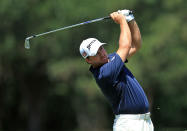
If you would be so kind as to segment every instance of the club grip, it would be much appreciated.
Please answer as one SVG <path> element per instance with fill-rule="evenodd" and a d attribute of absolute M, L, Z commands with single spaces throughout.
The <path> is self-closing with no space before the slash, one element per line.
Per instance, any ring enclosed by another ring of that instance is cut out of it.
<path fill-rule="evenodd" d="M 102 19 L 107 19 L 105 20 L 110 19 L 112 18 L 109 16 L 107 16 Z"/>

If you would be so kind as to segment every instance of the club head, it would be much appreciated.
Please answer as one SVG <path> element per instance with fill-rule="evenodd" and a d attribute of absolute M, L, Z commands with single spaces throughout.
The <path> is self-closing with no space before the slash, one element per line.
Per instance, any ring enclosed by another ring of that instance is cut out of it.
<path fill-rule="evenodd" d="M 30 49 L 30 44 L 29 39 L 26 38 L 25 41 L 25 47 L 26 49 Z"/>
<path fill-rule="evenodd" d="M 32 37 L 27 37 L 25 40 L 25 47 L 26 49 L 30 49 L 30 44 L 29 40 L 35 36 L 30 36 Z"/>

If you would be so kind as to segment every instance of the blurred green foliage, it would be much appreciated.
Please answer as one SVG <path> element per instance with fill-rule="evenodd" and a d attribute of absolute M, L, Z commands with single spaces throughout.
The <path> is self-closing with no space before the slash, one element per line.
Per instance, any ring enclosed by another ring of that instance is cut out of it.
<path fill-rule="evenodd" d="M 187 41 L 187 18 L 186 14 L 187 10 L 187 0 L 130 0 L 132 1 L 122 0 L 114 1 L 110 0 L 106 1 L 71 0 L 44 0 L 0 0 L 0 18 L 1 22 L 0 27 L 0 131 L 26 131 L 24 130 L 33 131 L 61 131 L 83 131 L 87 130 L 94 131 L 111 131 L 114 117 L 109 105 L 96 84 L 91 74 L 88 70 L 89 66 L 81 57 L 79 53 L 79 46 L 82 41 L 89 37 L 95 37 L 104 42 L 108 43 L 105 47 L 108 53 L 115 52 L 118 46 L 119 28 L 117 24 L 110 20 L 86 25 L 55 33 L 31 40 L 31 49 L 27 51 L 24 47 L 24 40 L 27 36 L 40 33 L 62 27 L 105 16 L 114 11 L 125 8 L 133 10 L 137 22 L 141 30 L 143 47 L 134 57 L 129 60 L 128 66 L 141 84 L 148 96 L 151 107 L 152 118 L 156 131 L 179 131 L 187 129 L 187 122 L 186 118 L 187 114 L 187 85 L 186 81 L 187 75 L 186 45 Z"/>

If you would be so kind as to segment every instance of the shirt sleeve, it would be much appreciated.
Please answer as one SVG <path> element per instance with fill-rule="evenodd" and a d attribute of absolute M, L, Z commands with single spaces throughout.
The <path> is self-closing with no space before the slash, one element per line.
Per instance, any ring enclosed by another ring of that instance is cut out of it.
<path fill-rule="evenodd" d="M 115 81 L 116 79 L 119 75 L 124 65 L 124 64 L 122 60 L 118 54 L 116 52 L 115 55 L 111 58 L 109 62 L 104 65 L 101 70 L 102 78 L 109 80 L 111 82 Z"/>

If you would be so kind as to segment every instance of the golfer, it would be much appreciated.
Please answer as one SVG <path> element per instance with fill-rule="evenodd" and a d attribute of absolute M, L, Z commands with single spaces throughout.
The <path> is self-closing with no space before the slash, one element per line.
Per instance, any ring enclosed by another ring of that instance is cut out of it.
<path fill-rule="evenodd" d="M 113 53 L 108 55 L 103 46 L 106 43 L 100 43 L 97 39 L 93 38 L 89 38 L 83 41 L 80 46 L 80 53 L 85 59 L 87 63 L 91 64 L 90 70 L 102 92 L 109 102 L 115 115 L 115 118 L 113 126 L 113 131 L 152 131 L 154 130 L 149 111 L 149 105 L 147 97 L 142 88 L 138 82 L 133 75 L 126 66 L 127 60 L 132 56 L 140 49 L 141 45 L 141 37 L 139 29 L 134 19 L 133 14 L 129 14 L 123 15 L 120 10 L 119 12 L 114 12 L 110 14 L 110 15 L 114 22 L 120 25 L 119 47 L 117 51 Z M 130 10 L 122 10 L 128 12 Z"/>

